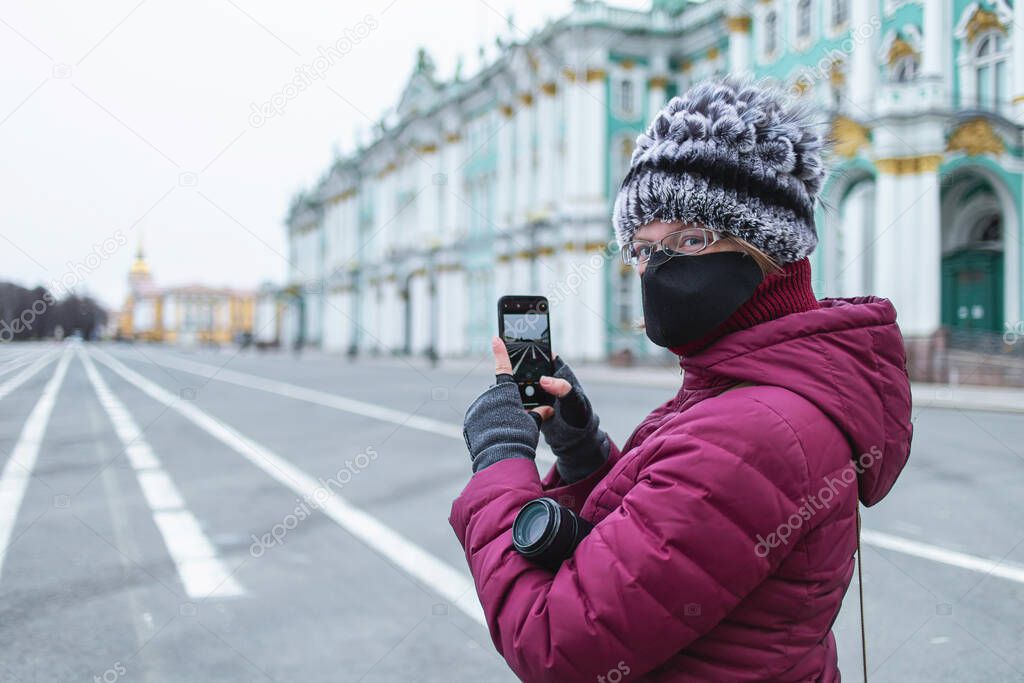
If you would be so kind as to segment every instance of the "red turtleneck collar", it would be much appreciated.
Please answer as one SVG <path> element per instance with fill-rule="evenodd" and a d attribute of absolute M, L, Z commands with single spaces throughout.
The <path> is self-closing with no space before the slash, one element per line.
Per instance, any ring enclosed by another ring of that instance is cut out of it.
<path fill-rule="evenodd" d="M 724 322 L 703 337 L 687 344 L 670 348 L 673 352 L 682 357 L 691 356 L 726 334 L 791 314 L 820 308 L 811 285 L 811 270 L 809 260 L 806 258 L 784 265 L 782 271 L 767 276 L 757 287 L 751 297 Z"/>

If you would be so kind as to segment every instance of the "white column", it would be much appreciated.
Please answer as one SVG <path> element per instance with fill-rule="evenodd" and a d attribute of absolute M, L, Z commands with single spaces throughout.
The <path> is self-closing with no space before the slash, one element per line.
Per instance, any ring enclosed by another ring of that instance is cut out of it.
<path fill-rule="evenodd" d="M 862 0 L 850 2 L 851 25 L 854 36 L 865 36 L 865 38 L 853 41 L 854 45 L 851 59 L 849 97 L 850 101 L 849 114 L 858 119 L 869 116 L 873 109 L 875 84 L 878 67 L 875 61 L 875 55 L 880 39 L 879 32 L 881 28 L 876 28 L 876 23 L 880 24 L 880 19 L 877 15 L 877 3 L 870 3 Z"/>
<path fill-rule="evenodd" d="M 539 173 L 537 202 L 538 206 L 546 206 L 555 199 L 553 180 L 554 167 L 557 151 L 555 144 L 555 135 L 557 131 L 552 113 L 554 110 L 556 93 L 551 91 L 551 87 L 554 83 L 553 79 L 541 85 L 535 96 L 538 120 L 537 132 L 538 136 Z"/>
<path fill-rule="evenodd" d="M 899 270 L 902 266 L 902 257 L 898 252 L 898 226 L 891 225 L 897 215 L 896 206 L 896 186 L 899 176 L 879 169 L 876 182 L 875 223 L 877 231 L 873 245 L 875 269 L 872 294 L 892 300 L 900 314 L 898 283 Z"/>
<path fill-rule="evenodd" d="M 860 261 L 865 258 L 864 250 L 866 243 L 864 239 L 864 227 L 870 218 L 865 215 L 865 203 L 863 199 L 864 187 L 858 187 L 851 191 L 842 205 L 838 208 L 837 215 L 833 218 L 835 230 L 830 233 L 833 240 L 840 243 L 840 253 L 836 263 L 837 268 L 836 281 L 838 295 L 846 297 L 866 294 L 864 284 L 860 276 L 863 271 Z"/>
<path fill-rule="evenodd" d="M 913 215 L 911 223 L 915 228 L 912 243 L 904 253 L 913 257 L 909 259 L 914 265 L 913 281 L 907 283 L 914 293 L 914 332 L 923 335 L 929 335 L 937 330 L 941 321 L 941 237 L 939 175 L 937 170 L 923 170 L 916 178 L 916 187 L 908 201 L 916 201 L 915 208 L 908 212 Z"/>
<path fill-rule="evenodd" d="M 582 91 L 585 72 L 582 68 L 568 67 L 568 77 L 564 80 L 563 115 L 565 122 L 565 146 L 566 150 L 564 174 L 564 188 L 563 199 L 566 203 L 568 210 L 573 211 L 578 202 L 581 192 L 583 163 L 582 158 L 586 137 L 581 125 L 581 100 L 585 96 Z M 568 63 L 574 65 L 578 64 L 573 56 L 569 56 Z"/>
<path fill-rule="evenodd" d="M 601 360 L 605 354 L 606 323 L 605 316 L 605 270 L 608 266 L 607 262 L 602 262 L 596 252 L 584 252 L 583 257 L 585 274 L 580 285 L 580 294 L 583 301 L 583 324 L 578 328 L 580 339 L 580 355 L 587 360 Z"/>
<path fill-rule="evenodd" d="M 517 226 L 522 224 L 530 198 L 530 187 L 532 171 L 530 164 L 530 128 L 529 123 L 531 115 L 530 106 L 523 103 L 517 99 L 515 103 L 515 111 L 510 126 L 515 128 L 515 182 L 514 201 L 512 209 L 511 226 Z"/>
<path fill-rule="evenodd" d="M 750 72 L 751 42 L 751 19 L 749 15 L 737 14 L 726 18 L 729 33 L 728 54 L 728 69 L 730 73 L 745 75 Z"/>
<path fill-rule="evenodd" d="M 924 41 L 922 61 L 922 74 L 926 76 L 940 75 L 944 73 L 946 65 L 944 61 L 945 49 L 951 33 L 946 30 L 946 8 L 949 3 L 943 2 L 924 2 L 923 37 Z"/>
<path fill-rule="evenodd" d="M 1011 46 L 1012 54 L 1011 73 L 1012 83 L 1010 95 L 1013 103 L 1013 115 L 1017 123 L 1024 123 L 1024 2 L 1015 2 L 1013 9 L 1013 20 L 1011 26 Z"/>
<path fill-rule="evenodd" d="M 578 297 L 578 285 L 570 286 L 568 276 L 572 271 L 573 265 L 578 256 L 579 252 L 562 247 L 555 254 L 558 265 L 559 289 L 557 298 L 553 296 L 554 292 L 547 294 L 552 300 L 551 322 L 553 350 L 571 362 L 581 357 L 578 349 L 580 308 Z"/>
<path fill-rule="evenodd" d="M 876 188 L 876 227 L 878 231 L 875 242 L 875 294 L 889 298 L 895 306 L 901 330 L 906 337 L 928 336 L 938 328 L 940 320 L 941 271 L 941 230 L 939 218 L 939 177 L 936 169 L 907 173 L 904 167 L 900 173 L 879 172 Z"/>
<path fill-rule="evenodd" d="M 651 60 L 647 83 L 648 87 L 648 96 L 647 119 L 652 118 L 667 102 L 667 87 L 671 77 L 667 56 L 663 53 L 656 53 L 651 56 Z M 617 155 L 618 149 L 612 151 Z"/>
<path fill-rule="evenodd" d="M 922 61 L 922 74 L 928 82 L 929 90 L 932 100 L 931 105 L 943 105 L 948 98 L 945 85 L 948 68 L 947 51 L 952 30 L 947 17 L 949 2 L 924 2 L 924 19 L 923 23 L 924 43 Z"/>
<path fill-rule="evenodd" d="M 600 61 L 602 68 L 591 67 L 590 78 L 586 78 L 581 86 L 584 90 L 580 97 L 580 122 L 583 135 L 581 156 L 584 164 L 580 174 L 583 182 L 581 189 L 582 198 L 589 202 L 602 199 L 604 195 L 605 165 L 607 148 L 606 139 L 606 85 L 607 73 L 603 68 L 604 61 Z"/>

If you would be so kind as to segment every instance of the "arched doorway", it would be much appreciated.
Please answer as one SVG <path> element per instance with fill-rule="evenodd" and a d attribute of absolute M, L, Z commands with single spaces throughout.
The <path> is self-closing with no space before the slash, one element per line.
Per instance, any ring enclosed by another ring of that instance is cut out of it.
<path fill-rule="evenodd" d="M 943 231 L 941 320 L 943 325 L 955 332 L 1003 332 L 1006 306 L 1006 229 L 1014 224 L 1015 214 L 1000 185 L 991 178 L 973 170 L 965 170 L 949 177 L 944 184 L 942 199 Z"/>

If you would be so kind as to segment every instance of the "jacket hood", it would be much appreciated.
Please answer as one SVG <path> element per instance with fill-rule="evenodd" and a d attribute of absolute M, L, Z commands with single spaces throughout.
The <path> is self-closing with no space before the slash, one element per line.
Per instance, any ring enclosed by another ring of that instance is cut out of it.
<path fill-rule="evenodd" d="M 882 499 L 889 491 L 908 460 L 912 437 L 911 396 L 903 338 L 896 323 L 896 312 L 889 299 L 870 297 L 820 300 L 820 309 L 789 315 L 728 334 L 695 355 L 681 358 L 686 388 L 738 381 L 777 386 L 793 391 L 816 405 L 840 428 L 850 442 L 857 467 L 859 498 L 868 507 Z"/>

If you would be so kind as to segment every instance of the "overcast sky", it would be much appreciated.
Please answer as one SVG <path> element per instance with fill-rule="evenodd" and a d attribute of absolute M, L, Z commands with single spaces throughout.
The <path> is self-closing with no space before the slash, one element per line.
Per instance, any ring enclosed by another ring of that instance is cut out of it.
<path fill-rule="evenodd" d="M 108 0 L 98 3 L 0 0 L 0 278 L 28 286 L 63 281 L 115 308 L 121 306 L 137 242 L 141 237 L 156 283 L 254 287 L 264 280 L 282 281 L 287 268 L 283 218 L 291 195 L 316 181 L 337 150 L 351 150 L 356 129 L 365 129 L 398 99 L 421 44 L 434 56 L 440 76 L 451 77 L 458 54 L 465 55 L 464 75 L 476 71 L 478 46 L 485 43 L 492 58 L 495 35 L 509 33 L 504 16 L 512 6 L 514 26 L 525 34 L 567 11 L 572 0 L 435 0 L 311 1 L 286 3 L 263 0 Z M 309 88 L 286 102 L 281 114 L 255 122 L 251 108 L 278 96 L 299 70 L 313 65 L 319 51 L 346 36 L 356 38 L 353 48 Z M 643 8 L 648 0 L 620 0 L 616 4 Z"/>

